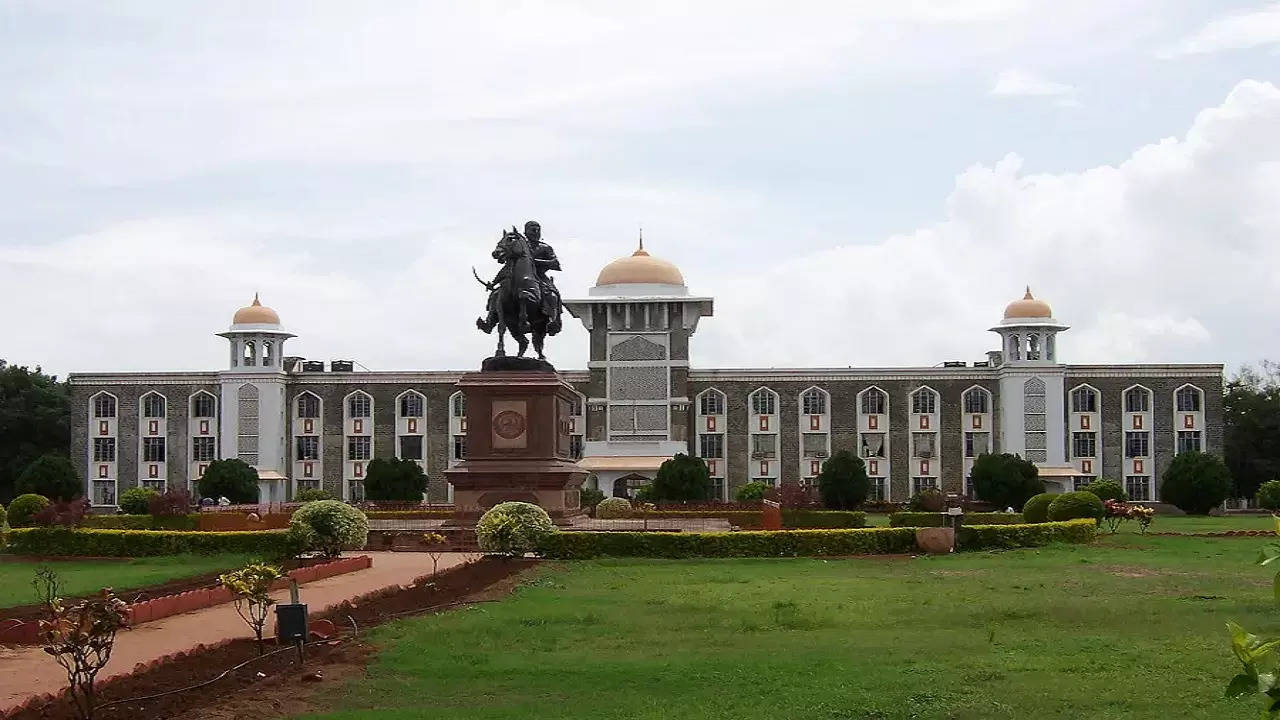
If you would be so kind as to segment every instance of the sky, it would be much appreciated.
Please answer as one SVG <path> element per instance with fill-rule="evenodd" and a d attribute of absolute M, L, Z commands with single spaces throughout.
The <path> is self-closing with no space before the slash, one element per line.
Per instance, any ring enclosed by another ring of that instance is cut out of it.
<path fill-rule="evenodd" d="M 502 227 L 538 219 L 565 266 L 556 281 L 565 297 L 584 297 L 605 263 L 633 252 L 641 225 L 647 250 L 679 265 L 693 294 L 715 297 L 715 316 L 701 321 L 691 349 L 694 367 L 882 367 L 983 359 L 1004 306 L 1030 286 L 1071 329 L 1058 339 L 1059 356 L 1067 363 L 1220 362 L 1232 368 L 1280 353 L 1280 2 L 948 0 L 829 2 L 399 2 L 0 2 L 0 358 L 54 372 L 217 370 L 228 358 L 221 332 L 257 291 L 293 334 L 285 353 L 316 359 L 353 359 L 372 370 L 476 369 L 495 341 L 473 328 L 486 296 L 470 275 L 496 272 L 490 253 Z M 586 367 L 587 332 L 571 318 L 547 348 L 562 369 Z"/>

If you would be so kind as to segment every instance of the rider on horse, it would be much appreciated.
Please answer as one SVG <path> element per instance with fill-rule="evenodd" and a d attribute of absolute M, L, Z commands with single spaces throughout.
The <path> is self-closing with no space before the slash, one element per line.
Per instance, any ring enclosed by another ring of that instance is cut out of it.
<path fill-rule="evenodd" d="M 549 319 L 546 335 L 555 335 L 561 330 L 561 298 L 553 279 L 548 275 L 548 271 L 560 271 L 561 267 L 553 247 L 541 241 L 541 231 L 539 223 L 530 219 L 524 226 L 524 238 L 528 245 L 538 281 L 538 288 L 530 288 L 537 291 L 539 304 L 545 316 Z M 510 272 L 504 258 L 499 258 L 495 251 L 495 259 L 504 262 L 504 266 L 490 283 L 485 283 L 490 289 L 486 317 L 477 319 L 476 326 L 488 335 L 499 322 L 498 307 L 503 282 L 507 280 Z M 529 327 L 521 327 L 520 332 L 529 332 Z"/>

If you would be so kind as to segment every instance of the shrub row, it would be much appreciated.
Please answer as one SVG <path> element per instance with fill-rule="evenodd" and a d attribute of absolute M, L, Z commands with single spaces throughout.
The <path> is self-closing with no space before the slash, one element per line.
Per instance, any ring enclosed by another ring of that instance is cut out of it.
<path fill-rule="evenodd" d="M 597 557 L 653 557 L 660 558 L 836 556 L 871 554 L 906 553 L 915 550 L 915 534 L 913 529 L 864 528 L 836 530 L 748 531 L 717 533 L 618 532 L 559 532 L 551 534 L 540 545 L 538 554 L 555 559 L 583 559 Z"/>
<path fill-rule="evenodd" d="M 266 557 L 276 557 L 285 549 L 286 531 L 230 532 L 197 532 L 158 530 L 70 529 L 59 527 L 12 529 L 8 535 L 7 553 L 23 555 L 109 557 L 140 557 L 194 553 L 199 554 L 232 553 L 256 554 Z"/>
<path fill-rule="evenodd" d="M 173 530 L 190 531 L 199 529 L 199 514 L 172 516 L 161 516 L 120 514 L 121 515 L 86 515 L 81 525 L 86 528 L 103 529 L 148 530 Z"/>
<path fill-rule="evenodd" d="M 1098 524 L 1091 517 L 1066 521 L 1031 524 L 997 525 L 961 525 L 957 539 L 958 548 L 962 550 L 1005 549 L 1042 546 L 1054 543 L 1089 543 L 1095 539 Z"/>
<path fill-rule="evenodd" d="M 909 553 L 916 551 L 914 527 L 825 530 L 748 531 L 722 533 L 604 532 L 557 532 L 544 539 L 539 548 L 539 554 L 554 559 L 584 559 L 598 557 L 649 557 L 662 558 L 838 556 L 873 554 Z M 1002 549 L 1039 546 L 1055 543 L 1089 543 L 1095 538 L 1096 524 L 1091 518 L 1057 523 L 988 525 L 963 525 L 959 531 L 958 546 L 964 550 Z"/>
<path fill-rule="evenodd" d="M 899 512 L 889 515 L 889 527 L 940 527 L 947 524 L 943 513 L 929 512 Z M 1023 522 L 1023 516 L 1018 513 L 994 512 L 975 512 L 963 514 L 963 524 L 986 525 L 1000 525 L 1019 524 Z"/>
<path fill-rule="evenodd" d="M 862 511 L 791 509 L 783 508 L 782 513 L 783 526 L 788 529 L 849 529 L 866 527 L 866 516 Z M 740 528 L 757 529 L 762 526 L 762 512 L 757 511 L 667 510 L 660 510 L 647 513 L 630 512 L 627 516 L 633 518 L 670 519 L 723 519 Z"/>

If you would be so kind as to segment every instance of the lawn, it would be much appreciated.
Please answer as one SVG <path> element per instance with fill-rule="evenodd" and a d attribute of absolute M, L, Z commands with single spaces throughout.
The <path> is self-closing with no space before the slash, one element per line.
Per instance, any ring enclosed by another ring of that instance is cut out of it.
<path fill-rule="evenodd" d="M 1189 516 L 1157 515 L 1151 532 L 1168 532 L 1197 533 L 1218 532 L 1232 530 L 1275 530 L 1275 519 L 1270 514 L 1234 514 L 1226 516 Z M 888 514 L 868 514 L 865 519 L 868 526 L 883 527 L 888 526 Z"/>
<path fill-rule="evenodd" d="M 31 604 L 37 602 L 31 583 L 37 569 L 44 566 L 52 567 L 58 574 L 66 597 L 84 596 L 107 586 L 119 591 L 153 585 L 183 578 L 197 576 L 243 565 L 252 560 L 249 556 L 230 554 L 216 555 L 187 555 L 154 557 L 120 560 L 61 560 L 44 563 L 0 557 L 0 608 Z"/>
<path fill-rule="evenodd" d="M 916 558 L 792 559 L 675 561 L 611 560 L 549 565 L 504 602 L 382 626 L 369 637 L 382 648 L 365 678 L 327 691 L 328 713 L 311 718 L 848 718 L 885 720 L 915 718 L 1255 718 L 1256 705 L 1222 699 L 1223 687 L 1237 669 L 1223 624 L 1231 618 L 1261 632 L 1280 632 L 1280 614 L 1271 603 L 1270 570 L 1252 565 L 1263 539 L 1143 537 L 1126 532 L 1101 538 L 1096 545 Z"/>

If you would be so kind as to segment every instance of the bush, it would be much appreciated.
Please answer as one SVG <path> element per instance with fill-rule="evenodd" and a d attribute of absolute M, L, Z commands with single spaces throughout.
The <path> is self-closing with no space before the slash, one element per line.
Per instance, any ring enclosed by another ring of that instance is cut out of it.
<path fill-rule="evenodd" d="M 1035 524 L 1005 525 L 962 525 L 957 535 L 957 546 L 960 550 L 1005 549 L 1041 546 L 1056 543 L 1088 543 L 1093 541 L 1097 532 L 1097 522 L 1090 518 L 1059 522 L 1050 522 Z"/>
<path fill-rule="evenodd" d="M 25 528 L 35 526 L 35 516 L 50 505 L 50 501 L 43 496 L 31 493 L 18 496 L 13 500 L 8 509 L 8 521 L 11 528 Z"/>
<path fill-rule="evenodd" d="M 118 515 L 87 515 L 82 522 L 81 527 L 103 529 L 159 530 L 195 531 L 199 529 L 199 514 L 190 514 L 179 516 L 167 516 L 157 517 L 148 515 L 120 514 Z"/>
<path fill-rule="evenodd" d="M 368 465 L 364 481 L 365 500 L 377 501 L 421 502 L 428 486 L 428 479 L 420 464 L 414 460 L 394 458 L 374 458 Z"/>
<path fill-rule="evenodd" d="M 27 465 L 18 477 L 14 487 L 16 492 L 22 494 L 37 494 L 53 500 L 69 501 L 83 495 L 82 483 L 76 470 L 69 458 L 61 455 L 48 454 L 38 458 Z"/>
<path fill-rule="evenodd" d="M 547 537 L 539 546 L 538 553 L 546 557 L 564 559 L 581 559 L 597 557 L 644 557 L 667 558 L 837 556 L 895 553 L 907 553 L 915 550 L 915 530 L 907 528 L 863 528 L 859 529 L 825 530 L 746 531 L 715 533 L 578 532 L 558 532 Z"/>
<path fill-rule="evenodd" d="M 617 497 L 610 497 L 599 502 L 596 506 L 596 517 L 599 519 L 607 519 L 624 518 L 629 517 L 632 507 L 630 501 L 625 498 Z"/>
<path fill-rule="evenodd" d="M 1280 510 L 1280 480 L 1271 480 L 1261 485 L 1258 490 L 1256 496 L 1257 503 L 1261 507 L 1273 511 Z"/>
<path fill-rule="evenodd" d="M 305 504 L 295 511 L 290 520 L 290 527 L 300 527 L 299 533 L 309 530 L 313 534 L 311 547 L 321 552 L 327 557 L 336 557 L 344 550 L 361 550 L 367 543 L 368 521 L 363 512 L 338 500 L 323 500 Z"/>
<path fill-rule="evenodd" d="M 148 514 L 151 499 L 160 495 L 153 489 L 142 487 L 132 487 L 120 494 L 118 506 L 125 514 L 139 515 Z"/>
<path fill-rule="evenodd" d="M 0 503 L 0 528 L 3 528 L 7 520 L 7 512 L 4 506 Z"/>
<path fill-rule="evenodd" d="M 650 503 L 654 501 L 654 493 L 652 484 L 645 484 L 635 489 L 634 500 L 637 502 L 643 502 Z"/>
<path fill-rule="evenodd" d="M 298 503 L 305 503 L 323 500 L 331 500 L 336 498 L 331 493 L 325 490 L 317 488 L 308 488 L 300 490 L 295 494 L 294 501 Z"/>
<path fill-rule="evenodd" d="M 179 487 L 167 490 L 163 493 L 151 498 L 148 504 L 148 511 L 152 516 L 161 517 L 178 517 L 185 516 L 191 513 L 194 504 L 189 491 L 184 488 Z"/>
<path fill-rule="evenodd" d="M 1088 518 L 1094 519 L 1098 524 L 1105 516 L 1105 507 L 1103 502 L 1099 497 L 1088 491 L 1076 491 L 1059 494 L 1050 503 L 1047 510 L 1047 516 L 1050 521 L 1058 522 L 1075 519 Z"/>
<path fill-rule="evenodd" d="M 596 507 L 605 497 L 604 493 L 598 489 L 587 486 L 584 486 L 580 489 L 579 506 L 584 509 L 591 509 Z"/>
<path fill-rule="evenodd" d="M 947 516 L 942 513 L 934 512 L 899 512 L 889 515 L 889 527 L 941 527 L 947 525 Z M 1023 515 L 1016 513 L 994 512 L 987 513 L 976 512 L 963 514 L 962 524 L 985 525 L 998 525 L 1019 524 L 1023 523 Z"/>
<path fill-rule="evenodd" d="M 494 506 L 484 513 L 476 525 L 477 538 L 481 550 L 487 553 L 519 556 L 537 549 L 547 537 L 556 534 L 556 530 L 548 514 L 539 506 L 522 502 L 505 502 Z"/>
<path fill-rule="evenodd" d="M 1011 507 L 1020 511 L 1026 500 L 1033 496 L 1044 492 L 1043 482 L 1039 480 L 1037 467 L 1031 462 L 1012 454 L 981 454 L 974 462 L 971 473 L 973 487 L 978 498 L 991 503 L 998 508 Z"/>
<path fill-rule="evenodd" d="M 204 475 L 198 482 L 198 489 L 201 497 L 211 498 L 215 500 L 224 497 L 234 504 L 256 503 L 258 499 L 258 475 L 252 466 L 237 458 L 212 461 L 206 469 Z"/>
<path fill-rule="evenodd" d="M 735 499 L 739 502 L 757 501 L 762 500 L 765 494 L 771 487 L 771 486 L 763 482 L 753 481 L 740 486 L 735 493 Z"/>
<path fill-rule="evenodd" d="M 785 529 L 817 529 L 860 528 L 866 526 L 866 514 L 860 511 L 816 510 L 804 508 L 782 508 L 782 522 Z M 762 525 L 762 512 L 758 510 L 717 510 L 713 509 L 691 510 L 675 510 L 653 510 L 646 514 L 651 519 L 679 519 L 712 518 L 725 519 L 733 525 L 743 529 L 760 529 Z"/>
<path fill-rule="evenodd" d="M 71 528 L 81 526 L 89 506 L 87 498 L 78 498 L 70 501 L 60 500 L 52 503 L 38 512 L 33 519 L 36 526 L 58 526 Z"/>
<path fill-rule="evenodd" d="M 1119 482 L 1112 480 L 1104 478 L 1094 481 L 1082 489 L 1092 493 L 1104 501 L 1113 500 L 1124 503 L 1129 501 L 1127 494 L 1122 486 Z"/>
<path fill-rule="evenodd" d="M 926 488 L 909 497 L 906 504 L 908 510 L 916 512 L 942 512 L 946 506 L 946 496 L 938 489 Z"/>
<path fill-rule="evenodd" d="M 658 470 L 652 485 L 652 498 L 645 499 L 648 502 L 673 501 L 702 501 L 710 498 L 712 485 L 709 471 L 706 463 L 703 459 L 678 453 L 673 457 L 663 462 Z"/>
<path fill-rule="evenodd" d="M 867 497 L 870 483 L 863 460 L 848 450 L 839 450 L 823 463 L 818 478 L 819 493 L 825 508 L 851 510 L 861 505 Z"/>
<path fill-rule="evenodd" d="M 50 527 L 15 529 L 9 533 L 9 553 L 28 555 L 111 557 L 139 557 L 186 554 L 217 554 L 226 553 L 249 554 L 270 557 L 279 554 L 286 537 L 285 530 L 218 532 L 201 532 L 126 530 Z"/>
<path fill-rule="evenodd" d="M 1229 470 L 1217 456 L 1200 452 L 1184 452 L 1175 456 L 1164 474 L 1160 497 L 1164 502 L 1170 502 L 1188 514 L 1203 515 L 1218 506 L 1227 498 L 1231 488 L 1231 478 Z"/>
<path fill-rule="evenodd" d="M 1032 497 L 1025 502 L 1022 511 L 1022 515 L 1026 523 L 1042 523 L 1048 521 L 1048 507 L 1057 496 L 1055 493 L 1042 493 Z"/>

